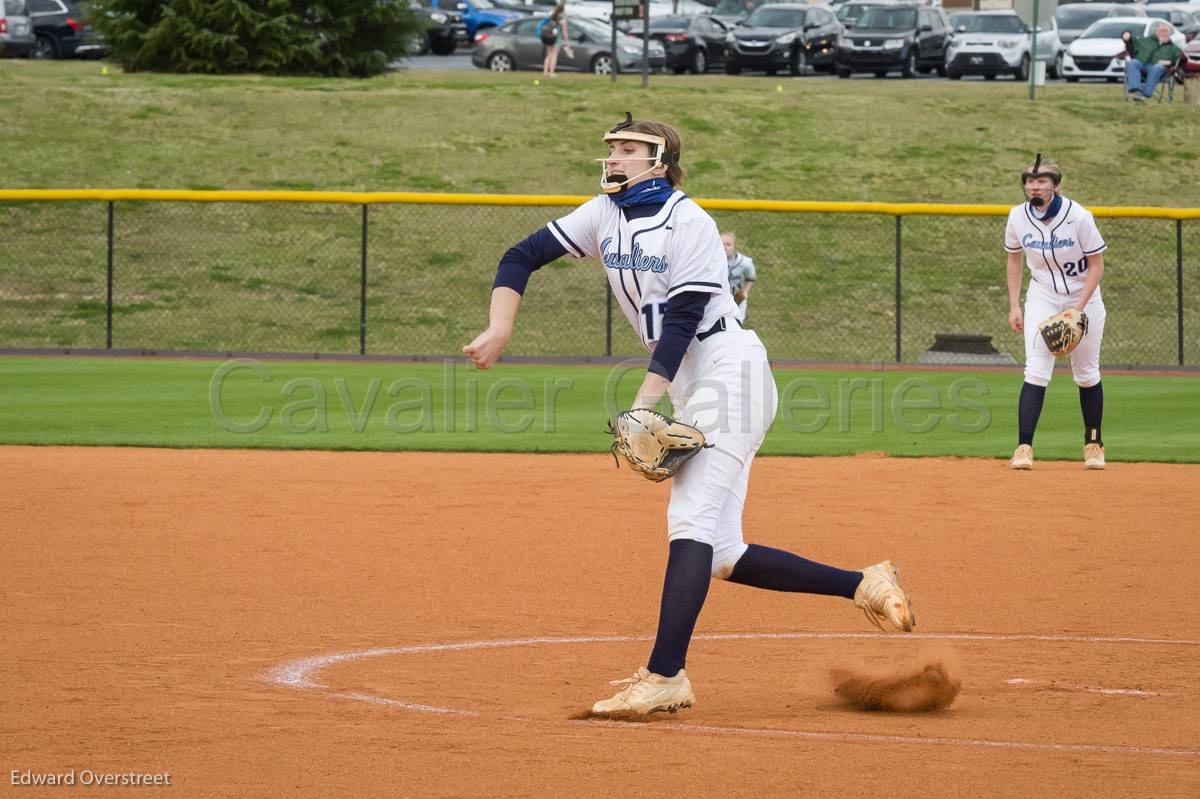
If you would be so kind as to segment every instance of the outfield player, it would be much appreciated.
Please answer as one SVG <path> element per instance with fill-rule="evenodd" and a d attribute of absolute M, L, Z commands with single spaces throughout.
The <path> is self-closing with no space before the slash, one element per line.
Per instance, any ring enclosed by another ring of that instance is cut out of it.
<path fill-rule="evenodd" d="M 1086 335 L 1069 357 L 1074 379 L 1078 387 L 1084 427 L 1083 465 L 1088 469 L 1104 469 L 1105 461 L 1101 432 L 1103 397 L 1099 364 L 1106 312 L 1098 286 L 1103 275 L 1106 244 L 1098 230 L 1092 212 L 1061 194 L 1062 174 L 1056 162 L 1040 156 L 1022 172 L 1021 182 L 1028 201 L 1010 210 L 1005 235 L 1010 328 L 1024 333 L 1026 362 L 1018 409 L 1018 445 L 1009 464 L 1014 469 L 1025 470 L 1033 468 L 1033 437 L 1056 360 L 1037 330 L 1040 322 L 1070 307 L 1086 313 L 1089 322 Z M 1031 274 L 1023 313 L 1019 302 L 1024 260 Z"/>
<path fill-rule="evenodd" d="M 734 300 L 738 307 L 738 320 L 744 322 L 746 317 L 748 298 L 756 280 L 756 272 L 753 260 L 744 254 L 737 250 L 736 235 L 731 232 L 721 233 L 721 241 L 727 257 L 729 281 Z"/>
<path fill-rule="evenodd" d="M 911 631 L 915 619 L 890 560 L 856 572 L 839 569 L 772 548 L 743 543 L 742 516 L 751 463 L 775 414 L 778 396 L 763 344 L 754 332 L 741 328 L 729 288 L 726 258 L 714 220 L 678 188 L 685 175 L 680 162 L 681 139 L 673 127 L 653 121 L 635 121 L 628 117 L 604 135 L 610 154 L 601 160 L 601 194 L 512 247 L 501 260 L 491 296 L 490 326 L 463 349 L 480 369 L 493 365 L 510 339 L 521 296 L 533 271 L 562 256 L 588 257 L 602 265 L 618 305 L 652 357 L 633 406 L 653 409 L 668 392 L 678 419 L 701 428 L 713 446 L 690 459 L 672 482 L 667 517 L 669 547 L 657 635 L 648 662 L 622 681 L 615 696 L 595 703 L 594 713 L 646 713 L 692 706 L 694 695 L 684 668 L 689 643 L 712 577 L 764 589 L 841 596 L 852 600 L 876 626 Z"/>

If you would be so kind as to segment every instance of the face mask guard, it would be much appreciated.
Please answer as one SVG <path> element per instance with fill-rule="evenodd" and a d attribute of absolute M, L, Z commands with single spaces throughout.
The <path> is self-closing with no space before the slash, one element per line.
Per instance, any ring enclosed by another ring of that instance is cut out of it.
<path fill-rule="evenodd" d="M 648 168 L 631 178 L 620 174 L 609 175 L 607 165 L 614 157 L 594 159 L 602 164 L 602 172 L 600 182 L 601 190 L 607 194 L 619 193 L 661 165 L 679 164 L 679 153 L 667 151 L 666 139 L 662 136 L 626 130 L 634 124 L 630 112 L 626 112 L 626 119 L 607 132 L 602 139 L 606 143 L 617 141 L 635 141 L 649 144 L 653 150 L 650 157 L 623 157 L 619 160 L 649 162 Z"/>

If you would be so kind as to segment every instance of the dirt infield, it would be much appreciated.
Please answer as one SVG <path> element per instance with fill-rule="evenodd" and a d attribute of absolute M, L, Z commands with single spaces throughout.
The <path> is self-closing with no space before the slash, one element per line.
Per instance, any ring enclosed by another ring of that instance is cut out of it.
<path fill-rule="evenodd" d="M 639 724 L 569 720 L 645 660 L 655 625 L 665 552 L 665 488 L 638 479 L 603 456 L 530 456 L 0 447 L 3 664 L 0 759 L 13 796 L 769 796 L 1200 796 L 1200 630 L 1195 573 L 1200 560 L 1200 467 L 1120 463 L 1093 474 L 1072 463 L 1042 463 L 1031 473 L 1012 473 L 999 460 L 759 459 L 751 484 L 746 538 L 852 568 L 890 556 L 900 565 L 918 614 L 917 636 L 881 636 L 845 601 L 714 584 L 687 665 L 699 701 L 693 710 Z M 867 713 L 847 708 L 832 693 L 831 670 L 911 664 L 932 648 L 953 654 L 964 688 L 950 709 L 924 714 Z M 33 788 L 19 783 L 74 770 L 74 776 L 170 773 L 170 787 Z"/>

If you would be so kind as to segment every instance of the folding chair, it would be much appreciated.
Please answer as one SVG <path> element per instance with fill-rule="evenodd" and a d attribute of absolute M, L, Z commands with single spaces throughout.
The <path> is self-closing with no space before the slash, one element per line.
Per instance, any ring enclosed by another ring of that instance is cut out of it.
<path fill-rule="evenodd" d="M 1184 59 L 1181 58 L 1172 63 L 1167 69 L 1155 88 L 1155 97 L 1158 103 L 1162 103 L 1165 99 L 1168 104 L 1173 103 L 1175 86 L 1182 81 L 1182 64 Z M 1129 79 L 1126 66 L 1130 57 L 1126 52 L 1122 61 L 1122 85 L 1123 95 L 1126 102 L 1133 101 L 1129 89 Z"/>

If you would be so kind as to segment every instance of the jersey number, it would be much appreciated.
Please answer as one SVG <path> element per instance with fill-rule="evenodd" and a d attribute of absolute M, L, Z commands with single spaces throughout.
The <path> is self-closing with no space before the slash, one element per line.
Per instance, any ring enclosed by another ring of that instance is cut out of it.
<path fill-rule="evenodd" d="M 1088 270 L 1088 264 L 1086 256 L 1077 262 L 1068 262 L 1062 267 L 1067 277 L 1083 276 Z"/>
<path fill-rule="evenodd" d="M 645 341 L 653 341 L 657 339 L 661 329 L 661 320 L 666 311 L 666 302 L 656 304 L 652 303 L 644 305 L 641 309 L 641 313 L 644 321 Z"/>

